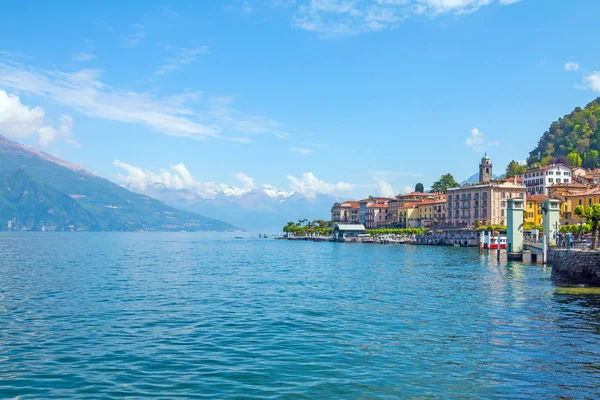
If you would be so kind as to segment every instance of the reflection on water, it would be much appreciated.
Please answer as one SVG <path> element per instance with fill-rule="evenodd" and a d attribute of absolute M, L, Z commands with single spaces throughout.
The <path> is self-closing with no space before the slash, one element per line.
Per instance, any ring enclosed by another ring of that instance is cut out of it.
<path fill-rule="evenodd" d="M 600 292 L 582 288 L 557 288 L 552 285 L 549 268 L 518 263 L 498 263 L 493 256 L 472 249 L 251 240 L 234 240 L 233 235 L 172 234 L 11 234 L 0 234 L 0 254 L 4 255 L 0 270 L 0 397 L 34 398 L 112 398 L 132 396 L 234 398 L 599 398 L 600 394 Z"/>

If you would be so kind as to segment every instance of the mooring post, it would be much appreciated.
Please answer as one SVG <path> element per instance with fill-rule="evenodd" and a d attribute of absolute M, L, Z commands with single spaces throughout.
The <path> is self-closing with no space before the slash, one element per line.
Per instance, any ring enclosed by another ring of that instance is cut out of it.
<path fill-rule="evenodd" d="M 482 254 L 483 252 L 483 241 L 484 235 L 483 231 L 481 232 L 480 232 L 479 249 L 479 253 Z"/>
<path fill-rule="evenodd" d="M 542 262 L 544 265 L 547 264 L 547 240 L 546 235 L 543 235 L 542 238 Z"/>
<path fill-rule="evenodd" d="M 500 254 L 501 250 L 500 239 L 500 233 L 498 233 L 497 236 L 497 260 L 500 261 Z"/>

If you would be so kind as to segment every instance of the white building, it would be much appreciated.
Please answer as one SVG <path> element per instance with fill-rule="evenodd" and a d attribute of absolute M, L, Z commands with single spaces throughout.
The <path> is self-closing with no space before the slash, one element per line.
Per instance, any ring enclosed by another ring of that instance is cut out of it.
<path fill-rule="evenodd" d="M 558 164 L 527 171 L 523 174 L 523 182 L 527 189 L 527 194 L 535 194 L 548 195 L 548 188 L 554 184 L 571 183 L 572 181 L 572 173 L 571 168 L 563 164 Z"/>

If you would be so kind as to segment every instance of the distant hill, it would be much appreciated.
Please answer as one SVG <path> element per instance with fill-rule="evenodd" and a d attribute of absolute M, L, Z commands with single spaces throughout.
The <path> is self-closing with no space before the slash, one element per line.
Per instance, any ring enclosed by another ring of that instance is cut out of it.
<path fill-rule="evenodd" d="M 461 186 L 465 184 L 472 184 L 479 183 L 479 172 L 477 172 L 467 179 L 461 182 L 460 183 Z M 494 174 L 492 175 L 494 179 L 499 179 L 499 176 Z"/>
<path fill-rule="evenodd" d="M 584 168 L 594 168 L 600 166 L 600 127 L 598 121 L 600 118 L 600 97 L 590 103 L 583 109 L 576 107 L 574 111 L 555 121 L 551 124 L 549 129 L 543 134 L 537 146 L 530 153 L 528 160 L 528 166 L 538 162 L 544 163 L 553 158 L 560 156 L 567 156 L 571 153 L 577 153 Z M 578 159 L 575 155 L 574 159 Z"/>
<path fill-rule="evenodd" d="M 225 222 L 167 206 L 161 202 L 144 195 L 137 194 L 81 168 L 37 150 L 17 143 L 0 136 L 0 230 L 47 230 L 136 231 L 140 230 L 161 231 L 217 231 L 234 230 L 235 227 Z"/>

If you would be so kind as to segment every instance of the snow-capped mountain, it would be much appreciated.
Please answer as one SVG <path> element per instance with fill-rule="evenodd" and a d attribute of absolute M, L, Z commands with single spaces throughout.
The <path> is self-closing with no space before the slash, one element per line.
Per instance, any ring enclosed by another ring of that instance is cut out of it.
<path fill-rule="evenodd" d="M 216 195 L 209 197 L 204 197 L 200 194 L 185 190 L 171 190 L 159 183 L 146 186 L 143 193 L 162 201 L 167 204 L 177 208 L 206 215 L 226 221 L 247 230 L 272 228 L 280 228 L 290 221 L 295 221 L 305 218 L 330 220 L 330 208 L 337 198 L 327 195 L 318 195 L 312 199 L 291 191 L 280 190 L 268 185 L 251 189 L 232 186 L 223 186 L 216 191 Z M 132 190 L 136 188 L 124 185 Z"/>

